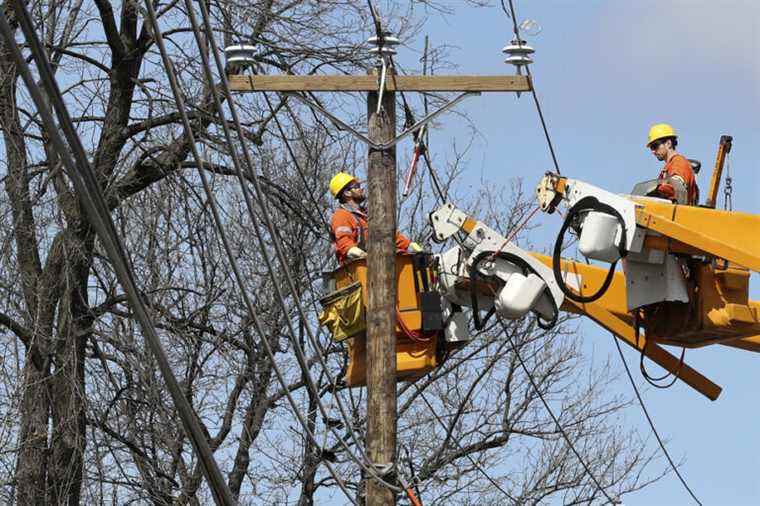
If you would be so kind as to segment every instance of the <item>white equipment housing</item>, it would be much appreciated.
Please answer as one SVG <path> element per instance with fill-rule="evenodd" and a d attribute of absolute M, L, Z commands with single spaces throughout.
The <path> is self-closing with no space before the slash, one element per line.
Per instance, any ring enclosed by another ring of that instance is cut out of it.
<path fill-rule="evenodd" d="M 551 270 L 527 252 L 508 242 L 502 235 L 480 222 L 474 222 L 474 226 L 460 245 L 452 248 L 437 256 L 439 268 L 438 282 L 441 295 L 452 303 L 463 306 L 472 306 L 472 296 L 469 286 L 471 269 L 477 261 L 477 274 L 496 283 L 495 293 L 489 296 L 478 291 L 476 297 L 478 308 L 487 310 L 493 307 L 500 316 L 510 319 L 521 318 L 533 310 L 545 320 L 552 320 L 565 298 L 555 281 Z M 430 214 L 436 240 L 440 242 L 458 233 L 468 219 L 467 215 L 449 203 Z M 524 266 L 528 266 L 528 272 L 524 272 Z"/>
<path fill-rule="evenodd" d="M 578 245 L 578 250 L 586 257 L 597 260 L 612 263 L 620 259 L 620 254 L 618 247 L 622 232 L 622 228 L 616 217 L 600 212 L 590 211 L 584 219 Z"/>
<path fill-rule="evenodd" d="M 626 276 L 627 304 L 629 311 L 650 304 L 665 301 L 689 302 L 685 277 L 678 258 L 673 255 L 658 251 L 643 250 L 644 238 L 648 235 L 658 235 L 657 233 L 638 226 L 636 222 L 636 210 L 637 204 L 626 195 L 616 195 L 587 183 L 567 178 L 565 185 L 564 198 L 569 208 L 585 197 L 594 197 L 601 203 L 611 206 L 622 216 L 626 234 L 626 243 L 623 249 L 628 253 L 623 261 L 623 268 Z M 614 262 L 620 258 L 618 247 L 623 229 L 615 216 L 592 210 L 582 217 L 580 237 L 578 247 L 579 251 L 589 258 L 610 263 Z M 551 185 L 545 180 L 552 176 L 546 176 L 537 187 L 538 202 L 544 210 L 554 197 Z"/>

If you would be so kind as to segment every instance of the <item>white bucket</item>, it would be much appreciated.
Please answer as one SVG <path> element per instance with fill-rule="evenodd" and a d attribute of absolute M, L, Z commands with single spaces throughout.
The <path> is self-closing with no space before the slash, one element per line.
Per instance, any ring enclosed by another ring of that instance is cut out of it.
<path fill-rule="evenodd" d="M 605 213 L 592 211 L 588 213 L 583 222 L 578 248 L 581 253 L 588 258 L 605 262 L 612 263 L 616 261 L 620 258 L 620 253 L 617 246 L 619 242 L 622 231 L 617 218 Z"/>
<path fill-rule="evenodd" d="M 546 288 L 546 285 L 540 277 L 532 273 L 527 276 L 518 273 L 514 273 L 507 280 L 504 287 L 500 290 L 498 295 L 495 300 L 494 305 L 499 315 L 509 319 L 516 319 L 525 316 L 534 306 Z"/>

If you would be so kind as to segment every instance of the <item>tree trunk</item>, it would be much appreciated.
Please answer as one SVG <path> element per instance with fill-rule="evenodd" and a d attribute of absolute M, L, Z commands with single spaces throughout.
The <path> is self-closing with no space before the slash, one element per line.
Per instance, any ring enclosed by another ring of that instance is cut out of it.
<path fill-rule="evenodd" d="M 85 347 L 91 322 L 88 310 L 87 282 L 93 245 L 92 233 L 86 231 L 71 235 L 65 241 L 64 251 L 66 266 L 64 274 L 66 286 L 58 311 L 59 328 L 55 348 L 55 372 L 51 378 L 51 394 L 56 401 L 52 404 L 52 434 L 48 478 L 51 504 L 63 504 L 78 505 L 80 501 L 86 440 L 86 404 L 84 364 L 85 360 Z"/>
<path fill-rule="evenodd" d="M 46 504 L 45 478 L 47 465 L 47 432 L 49 405 L 49 400 L 47 379 L 49 368 L 39 371 L 28 356 L 24 369 L 21 427 L 19 439 L 20 445 L 15 477 L 17 485 L 16 490 L 16 501 L 19 506 L 33 506 Z"/>

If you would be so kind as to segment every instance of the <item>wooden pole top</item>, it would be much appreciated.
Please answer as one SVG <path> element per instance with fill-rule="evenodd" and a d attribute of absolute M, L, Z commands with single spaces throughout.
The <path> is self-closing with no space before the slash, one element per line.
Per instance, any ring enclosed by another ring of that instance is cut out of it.
<path fill-rule="evenodd" d="M 363 92 L 378 91 L 380 77 L 372 75 L 355 76 L 329 75 L 311 75 L 307 76 L 289 75 L 230 75 L 228 79 L 232 91 L 241 92 L 273 91 L 288 92 L 308 91 L 317 92 Z M 386 91 L 447 92 L 524 92 L 532 90 L 528 76 L 514 75 L 492 76 L 444 76 L 440 75 L 430 76 L 398 76 L 386 79 Z"/>

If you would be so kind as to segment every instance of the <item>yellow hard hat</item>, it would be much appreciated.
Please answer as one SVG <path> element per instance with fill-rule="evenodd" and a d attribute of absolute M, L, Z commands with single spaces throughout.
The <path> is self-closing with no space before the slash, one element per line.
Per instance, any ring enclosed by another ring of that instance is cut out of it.
<path fill-rule="evenodd" d="M 645 147 L 647 147 L 653 142 L 660 139 L 671 137 L 677 137 L 676 131 L 674 129 L 671 125 L 663 123 L 653 125 L 650 129 L 648 136 L 648 140 Z"/>
<path fill-rule="evenodd" d="M 329 184 L 329 189 L 334 198 L 337 198 L 339 193 L 343 190 L 345 186 L 356 179 L 355 177 L 347 173 L 343 172 L 339 172 L 334 175 Z"/>

